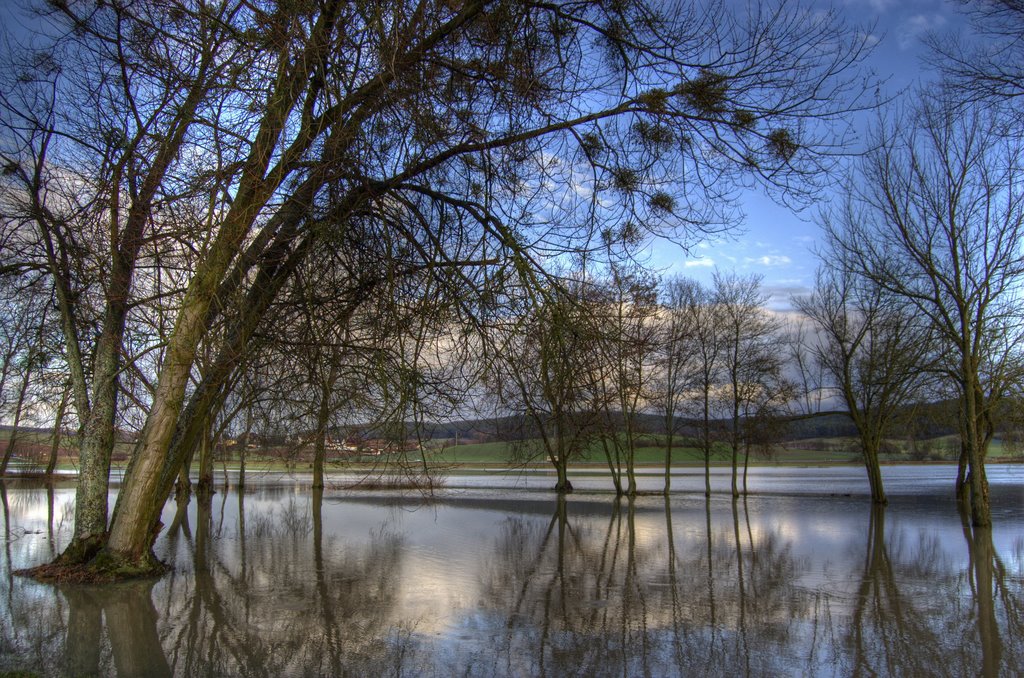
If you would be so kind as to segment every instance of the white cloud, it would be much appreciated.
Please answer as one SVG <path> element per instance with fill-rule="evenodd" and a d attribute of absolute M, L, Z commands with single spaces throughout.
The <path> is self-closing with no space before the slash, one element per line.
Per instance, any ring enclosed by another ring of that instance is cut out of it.
<path fill-rule="evenodd" d="M 939 29 L 946 24 L 946 18 L 938 14 L 917 14 L 909 17 L 902 24 L 898 42 L 900 49 L 905 50 L 912 48 L 916 43 L 919 37 L 927 32 Z"/>
<path fill-rule="evenodd" d="M 873 47 L 877 45 L 881 42 L 882 37 L 873 33 L 863 33 L 859 36 L 863 38 L 867 47 Z"/>
<path fill-rule="evenodd" d="M 688 268 L 699 267 L 712 267 L 716 264 L 712 258 L 704 257 L 699 259 L 691 260 L 684 262 L 684 267 Z"/>
<path fill-rule="evenodd" d="M 879 13 L 883 13 L 891 6 L 895 4 L 895 0 L 845 0 L 844 4 L 848 6 L 854 6 L 866 4 L 871 9 Z"/>
<path fill-rule="evenodd" d="M 784 255 L 767 255 L 756 258 L 746 258 L 745 262 L 749 264 L 757 264 L 765 266 L 785 266 L 791 264 L 791 258 Z"/>

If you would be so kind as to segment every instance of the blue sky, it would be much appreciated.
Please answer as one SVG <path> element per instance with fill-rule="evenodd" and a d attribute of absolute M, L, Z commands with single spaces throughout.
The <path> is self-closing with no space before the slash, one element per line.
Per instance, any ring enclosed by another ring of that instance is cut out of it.
<path fill-rule="evenodd" d="M 819 239 L 819 229 L 815 222 L 819 206 L 831 197 L 827 194 L 820 195 L 820 204 L 809 206 L 798 214 L 759 193 L 752 192 L 742 195 L 741 207 L 745 215 L 740 229 L 716 241 L 702 243 L 688 253 L 665 241 L 653 242 L 648 251 L 648 263 L 658 271 L 669 274 L 678 273 L 709 282 L 715 268 L 763 276 L 765 291 L 771 295 L 770 306 L 785 309 L 790 295 L 810 291 L 817 263 L 812 252 Z M 895 97 L 932 76 L 921 62 L 922 37 L 930 31 L 948 32 L 962 29 L 964 21 L 954 0 L 835 0 L 829 3 L 818 0 L 788 0 L 794 4 L 821 7 L 833 6 L 845 14 L 851 27 L 874 28 L 871 39 L 877 42 L 866 65 L 885 81 L 882 92 Z M 0 19 L 9 31 L 18 32 L 17 25 L 25 23 L 19 10 L 28 0 L 0 0 Z M 730 0 L 739 4 L 748 0 Z"/>
<path fill-rule="evenodd" d="M 711 242 L 703 242 L 688 255 L 676 246 L 662 241 L 653 243 L 649 251 L 649 265 L 668 274 L 677 273 L 708 282 L 715 268 L 763 276 L 764 291 L 771 295 L 769 306 L 786 309 L 790 295 L 810 291 L 817 265 L 813 252 L 821 231 L 815 222 L 820 206 L 830 199 L 829 193 L 822 194 L 818 203 L 797 214 L 759 193 L 747 193 L 742 198 L 741 207 L 745 215 L 741 229 L 730 236 Z M 934 76 L 921 61 L 923 51 L 922 38 L 930 31 L 942 33 L 963 30 L 964 22 L 956 3 L 943 0 L 837 0 L 832 4 L 846 15 L 850 24 L 865 27 L 874 26 L 871 39 L 876 43 L 866 65 L 885 81 L 881 91 L 893 98 Z M 866 131 L 870 116 L 863 116 Z M 829 4 L 816 2 L 821 7 Z"/>

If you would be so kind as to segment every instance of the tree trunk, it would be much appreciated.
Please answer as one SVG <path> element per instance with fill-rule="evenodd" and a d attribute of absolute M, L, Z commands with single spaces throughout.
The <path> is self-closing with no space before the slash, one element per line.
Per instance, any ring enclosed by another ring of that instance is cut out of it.
<path fill-rule="evenodd" d="M 627 480 L 628 478 L 627 494 L 630 498 L 635 497 L 638 491 L 635 470 L 635 441 L 634 428 L 631 415 L 625 418 L 626 429 Z"/>
<path fill-rule="evenodd" d="M 958 456 L 958 469 L 955 484 L 955 492 L 958 503 L 969 509 L 967 477 L 968 471 L 968 457 L 965 439 L 965 434 L 961 432 L 960 443 L 960 452 Z"/>
<path fill-rule="evenodd" d="M 156 564 L 150 547 L 159 531 L 159 513 L 181 461 L 182 450 L 171 451 L 185 399 L 185 393 L 200 341 L 206 333 L 209 311 L 240 247 L 260 211 L 284 177 L 277 175 L 269 179 L 265 176 L 271 157 L 300 91 L 299 82 L 308 78 L 313 58 L 308 54 L 297 72 L 282 72 L 267 100 L 268 109 L 257 132 L 240 178 L 236 196 L 212 244 L 194 273 L 185 295 L 168 345 L 150 410 L 137 444 L 116 505 L 107 543 L 107 551 L 115 559 L 145 568 Z M 322 184 L 322 178 L 311 176 L 295 191 L 289 204 L 280 213 L 289 213 L 310 202 L 302 202 Z M 207 416 L 208 407 L 192 415 Z M 310 41 L 311 48 L 316 48 L 320 41 Z M 220 393 L 219 383 L 212 390 Z"/>
<path fill-rule="evenodd" d="M 992 523 L 989 495 L 989 487 L 983 461 L 981 461 L 982 453 L 976 445 L 969 449 L 969 466 L 968 483 L 970 491 L 970 500 L 972 523 L 975 527 L 990 527 Z"/>
<path fill-rule="evenodd" d="M 55 500 L 54 485 L 52 479 L 46 483 L 47 497 L 47 530 L 48 542 L 51 552 L 50 557 L 56 557 L 55 547 L 54 526 L 54 502 Z"/>
<path fill-rule="evenodd" d="M 731 448 L 731 490 L 734 500 L 740 496 L 738 485 L 738 468 L 739 436 L 740 406 L 740 399 L 738 387 L 738 381 L 739 377 L 734 370 L 732 376 L 732 389 L 733 403 L 730 444 Z M 738 355 L 734 354 L 734 365 L 739 361 Z M 739 340 L 736 338 L 737 346 Z"/>
<path fill-rule="evenodd" d="M 563 440 L 560 433 L 556 444 L 557 448 L 556 455 L 551 459 L 556 469 L 557 477 L 555 491 L 561 494 L 565 494 L 573 492 L 573 487 L 567 476 L 567 456 L 565 452 Z"/>
<path fill-rule="evenodd" d="M 709 441 L 704 441 L 704 468 L 705 490 L 705 496 L 709 498 L 711 494 L 710 471 L 710 465 L 711 447 Z"/>
<path fill-rule="evenodd" d="M 666 417 L 666 444 L 663 495 L 670 495 L 671 483 L 671 476 L 672 458 L 674 438 L 674 422 L 671 416 Z"/>
<path fill-rule="evenodd" d="M 324 489 L 324 468 L 326 452 L 326 439 L 330 416 L 330 398 L 336 378 L 337 371 L 336 363 L 333 359 L 328 377 L 321 385 L 320 401 L 318 410 L 316 434 L 314 448 L 313 489 Z"/>
<path fill-rule="evenodd" d="M 50 452 L 45 473 L 46 477 L 51 477 L 54 473 L 57 462 L 62 435 L 62 428 L 71 389 L 70 382 L 64 390 L 56 411 Z"/>
<path fill-rule="evenodd" d="M 705 488 L 705 496 L 709 498 L 711 494 L 710 473 L 710 461 L 711 451 L 710 428 L 709 394 L 707 385 L 706 384 L 703 396 L 703 415 L 702 430 L 703 436 L 702 445 L 704 454 Z"/>
<path fill-rule="evenodd" d="M 239 447 L 239 468 L 237 484 L 237 489 L 240 494 L 244 493 L 246 469 L 246 456 L 248 441 L 248 428 L 245 439 L 245 443 Z"/>
<path fill-rule="evenodd" d="M 872 502 L 877 505 L 887 505 L 887 498 L 884 489 L 879 460 L 879 453 L 880 441 L 872 439 L 866 436 L 862 436 L 861 441 L 864 462 L 872 498 Z"/>
<path fill-rule="evenodd" d="M 325 395 L 321 400 L 318 413 L 318 425 L 314 443 L 313 478 L 313 483 L 312 487 L 317 490 L 322 490 L 324 487 L 324 468 L 326 452 L 326 420 L 328 416 L 328 401 Z"/>
<path fill-rule="evenodd" d="M 192 485 L 190 475 L 194 451 L 188 454 L 178 471 L 177 480 L 175 483 L 175 496 L 179 498 L 187 498 L 191 495 Z"/>
<path fill-rule="evenodd" d="M 566 465 L 563 460 L 558 460 L 556 463 L 557 479 L 555 489 L 559 494 L 567 494 L 573 492 L 573 487 L 567 476 L 567 472 Z"/>
<path fill-rule="evenodd" d="M 112 453 L 115 442 L 115 421 L 119 370 L 120 334 L 106 327 L 98 345 L 94 368 L 93 403 L 83 427 L 79 453 L 79 474 L 76 488 L 74 536 L 71 542 L 57 561 L 68 565 L 85 562 L 102 546 L 107 527 L 109 474 Z"/>
<path fill-rule="evenodd" d="M 964 376 L 968 378 L 963 386 L 964 412 L 967 427 L 966 446 L 968 469 L 967 483 L 969 491 L 972 524 L 977 527 L 986 527 L 991 525 L 991 516 L 988 484 L 984 466 L 984 447 L 983 440 L 981 402 L 977 380 L 977 372 L 965 354 Z"/>
<path fill-rule="evenodd" d="M 198 343 L 205 330 L 196 313 L 188 313 L 189 320 L 179 319 L 178 330 L 172 340 L 174 351 L 169 347 L 151 411 L 132 460 L 111 526 L 111 536 L 116 538 L 110 549 L 122 559 L 139 559 L 153 563 L 148 553 L 158 531 L 157 523 L 163 495 L 168 493 L 186 450 L 195 443 L 200 433 L 199 417 L 217 407 L 224 395 L 224 387 L 233 369 L 240 363 L 246 346 L 262 313 L 274 298 L 288 276 L 309 251 L 310 239 L 303 240 L 289 251 L 290 237 L 300 220 L 301 211 L 289 216 L 294 223 L 286 223 L 267 251 L 243 307 L 243 315 L 215 363 L 215 376 L 204 380 L 193 394 L 184 412 L 178 414 L 184 395 L 184 389 Z M 307 196 L 300 190 L 292 203 L 299 203 Z M 119 519 L 121 505 L 126 507 L 126 517 Z"/>
<path fill-rule="evenodd" d="M 742 493 L 745 497 L 748 493 L 748 477 L 750 453 L 750 446 L 749 437 L 747 438 L 744 449 L 743 478 L 743 488 Z"/>
<path fill-rule="evenodd" d="M 212 426 L 212 417 L 208 416 L 204 422 L 203 433 L 200 441 L 199 454 L 199 478 L 197 486 L 197 493 L 202 496 L 214 494 L 213 483 L 214 451 L 215 453 Z"/>
<path fill-rule="evenodd" d="M 20 387 L 16 404 L 14 420 L 13 424 L 3 457 L 0 461 L 0 476 L 6 475 L 9 462 L 13 454 L 18 436 L 21 418 L 23 413 L 24 405 L 31 379 L 32 369 L 32 365 L 36 353 L 35 349 L 31 349 L 29 353 L 28 359 L 23 378 Z"/>
<path fill-rule="evenodd" d="M 131 561 L 150 561 L 149 547 L 158 532 L 157 523 L 161 507 L 181 463 L 185 448 L 194 444 L 191 433 L 203 434 L 196 417 L 205 417 L 221 392 L 220 383 L 212 386 L 202 393 L 207 401 L 179 416 L 184 402 L 184 393 L 199 341 L 205 332 L 204 314 L 212 298 L 213 283 L 205 279 L 194 282 L 168 349 L 151 409 L 133 456 L 112 521 L 108 549 L 119 557 Z M 187 305 L 190 298 L 195 305 Z"/>
<path fill-rule="evenodd" d="M 608 445 L 608 440 L 607 436 L 601 436 L 601 446 L 604 450 L 604 457 L 608 464 L 608 472 L 612 477 L 612 485 L 615 489 L 615 497 L 622 497 L 622 478 L 619 477 L 619 471 L 615 466 L 615 461 L 612 457 L 612 449 Z"/>

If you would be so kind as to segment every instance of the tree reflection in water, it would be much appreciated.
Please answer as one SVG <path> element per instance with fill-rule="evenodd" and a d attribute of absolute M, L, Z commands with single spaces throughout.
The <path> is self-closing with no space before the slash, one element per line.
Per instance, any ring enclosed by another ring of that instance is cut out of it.
<path fill-rule="evenodd" d="M 104 663 L 101 653 L 101 629 L 105 627 L 110 646 L 116 676 L 151 676 L 155 678 L 172 675 L 157 630 L 158 616 L 153 604 L 151 593 L 156 581 L 151 579 L 103 586 L 78 585 L 60 587 L 69 608 L 65 650 L 64 675 L 79 676 L 101 675 L 111 673 Z"/>
<path fill-rule="evenodd" d="M 321 676 L 366 671 L 375 665 L 386 666 L 391 658 L 389 611 L 396 593 L 395 576 L 401 554 L 399 537 L 384 531 L 374 536 L 364 553 L 333 549 L 325 551 L 321 516 L 322 494 L 314 495 L 311 514 L 297 502 L 285 503 L 279 512 L 265 513 L 246 523 L 244 494 L 238 495 L 237 533 L 232 536 L 237 549 L 212 548 L 224 536 L 215 536 L 211 497 L 197 498 L 195 537 L 191 540 L 194 564 L 191 572 L 174 577 L 164 592 L 171 654 L 176 672 L 191 675 L 202 673 L 277 676 L 299 671 Z"/>
<path fill-rule="evenodd" d="M 810 596 L 793 585 L 799 562 L 769 534 L 757 548 L 757 558 L 736 547 L 739 513 L 729 528 L 705 533 L 702 545 L 690 539 L 678 548 L 670 503 L 665 510 L 665 539 L 657 538 L 638 526 L 636 502 L 623 499 L 612 504 L 603 530 L 590 521 L 573 522 L 563 499 L 546 528 L 520 517 L 507 519 L 483 579 L 485 604 L 508 617 L 507 629 L 491 669 L 498 673 L 524 675 L 640 675 L 707 672 L 749 675 L 783 671 L 784 665 L 774 665 L 772 647 L 788 639 L 787 625 L 811 608 Z M 762 596 L 755 602 L 745 591 L 756 590 Z M 704 513 L 711 528 L 710 506 Z"/>
<path fill-rule="evenodd" d="M 169 502 L 162 519 L 168 526 L 157 547 L 174 569 L 162 578 L 110 586 L 47 586 L 9 575 L 10 570 L 53 555 L 69 538 L 64 489 L 1 487 L 5 540 L 0 632 L 0 671 L 29 669 L 44 675 L 534 675 L 1022 675 L 1024 538 L 1008 548 L 991 533 L 937 512 L 922 514 L 850 504 L 837 508 L 823 500 L 644 497 L 633 500 L 575 496 L 547 503 L 533 495 L 463 500 L 454 495 L 423 510 L 417 502 L 379 493 L 351 499 L 320 490 L 306 493 L 249 484 L 247 490 Z"/>
<path fill-rule="evenodd" d="M 1021 577 L 1012 582 L 993 546 L 991 528 L 972 528 L 968 516 L 962 516 L 968 556 L 966 571 L 954 568 L 936 536 L 921 534 L 915 546 L 902 536 L 886 539 L 886 508 L 878 506 L 873 509 L 870 520 L 864 570 L 846 637 L 853 650 L 851 675 L 980 675 L 988 677 L 1022 674 L 1020 633 Z M 1017 638 L 1010 652 L 1005 654 L 1000 628 Z M 997 620 L 997 608 L 1003 612 L 1002 620 Z"/>

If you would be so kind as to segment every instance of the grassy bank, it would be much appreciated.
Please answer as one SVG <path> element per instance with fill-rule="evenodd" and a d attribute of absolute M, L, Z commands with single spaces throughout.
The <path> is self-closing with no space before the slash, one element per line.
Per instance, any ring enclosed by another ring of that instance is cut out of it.
<path fill-rule="evenodd" d="M 428 466 L 453 472 L 521 466 L 549 467 L 539 440 L 516 442 L 491 442 L 453 445 L 438 441 L 430 441 L 422 451 L 408 451 L 397 457 L 377 456 L 329 456 L 326 470 L 365 472 L 388 470 L 404 465 L 416 470 L 422 468 L 424 454 Z M 862 462 L 856 439 L 835 437 L 808 439 L 751 450 L 750 461 L 751 466 L 777 465 L 858 464 Z M 953 437 L 945 437 L 922 441 L 913 445 L 897 440 L 887 441 L 886 450 L 881 456 L 882 463 L 956 463 L 959 446 Z M 308 448 L 271 448 L 252 449 L 247 453 L 246 468 L 253 473 L 302 473 L 312 471 L 312 450 Z M 28 432 L 19 443 L 12 469 L 19 473 L 39 473 L 44 469 L 49 452 L 49 435 L 44 432 Z M 663 436 L 644 435 L 640 437 L 635 459 L 637 466 L 664 466 L 667 442 Z M 694 446 L 673 445 L 672 462 L 673 467 L 698 467 L 704 465 L 703 453 Z M 607 463 L 603 445 L 597 440 L 571 463 L 574 467 L 606 468 Z M 991 445 L 988 463 L 1024 461 L 1024 457 L 1016 449 L 1006 449 L 998 439 Z M 219 449 L 214 473 L 222 473 L 225 468 L 236 472 L 240 465 L 236 450 Z M 77 471 L 76 449 L 63 444 L 57 469 L 64 472 Z M 710 461 L 715 466 L 731 464 L 731 453 L 724 444 L 715 444 Z M 131 445 L 121 441 L 116 448 L 112 465 L 115 470 L 124 470 Z M 6 443 L 8 431 L 0 432 L 0 450 Z"/>

